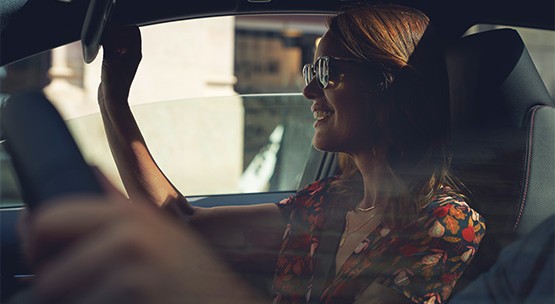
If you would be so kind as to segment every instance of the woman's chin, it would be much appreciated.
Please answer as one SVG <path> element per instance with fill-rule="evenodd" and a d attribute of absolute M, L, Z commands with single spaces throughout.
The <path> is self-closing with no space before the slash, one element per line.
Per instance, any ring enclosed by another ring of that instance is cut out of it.
<path fill-rule="evenodd" d="M 337 152 L 335 148 L 334 149 L 335 145 L 327 140 L 322 138 L 320 138 L 315 135 L 312 142 L 314 147 L 318 150 L 326 152 Z"/>

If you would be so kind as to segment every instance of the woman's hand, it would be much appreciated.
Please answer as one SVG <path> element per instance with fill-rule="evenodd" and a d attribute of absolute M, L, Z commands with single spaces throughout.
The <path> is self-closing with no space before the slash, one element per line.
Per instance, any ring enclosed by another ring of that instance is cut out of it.
<path fill-rule="evenodd" d="M 157 209 L 143 203 L 130 204 L 118 198 L 76 197 L 60 200 L 26 217 L 24 243 L 32 264 L 36 266 L 35 292 L 43 303 L 237 303 L 257 302 L 247 287 L 220 262 L 212 251 L 203 244 L 191 229 L 172 220 Z"/>
<path fill-rule="evenodd" d="M 141 50 L 141 35 L 138 27 L 117 27 L 111 26 L 106 28 L 102 37 L 103 55 L 101 82 L 99 89 L 99 103 L 110 107 L 117 106 L 122 103 L 126 103 L 129 93 L 131 85 L 142 57 Z"/>

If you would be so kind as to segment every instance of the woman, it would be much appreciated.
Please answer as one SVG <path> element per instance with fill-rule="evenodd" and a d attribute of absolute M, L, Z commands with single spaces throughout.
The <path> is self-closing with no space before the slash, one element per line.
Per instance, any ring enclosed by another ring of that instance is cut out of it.
<path fill-rule="evenodd" d="M 172 260 L 183 273 L 173 273 L 173 285 L 186 296 L 202 292 L 202 286 L 190 287 L 191 281 L 182 280 L 185 291 L 179 289 L 180 278 L 194 271 L 180 263 L 210 265 L 211 269 L 226 269 L 217 259 L 239 262 L 256 254 L 262 271 L 275 268 L 274 303 L 303 303 L 309 301 L 332 303 L 375 302 L 442 302 L 448 297 L 457 279 L 470 261 L 485 231 L 483 219 L 468 206 L 449 172 L 449 155 L 446 148 L 449 127 L 445 69 L 442 54 L 426 16 L 417 10 L 390 5 L 353 8 L 330 19 L 328 31 L 318 44 L 315 63 L 306 65 L 303 70 L 306 86 L 303 93 L 312 103 L 311 109 L 316 120 L 313 144 L 318 149 L 340 153 L 341 173 L 335 177 L 315 182 L 280 203 L 241 207 L 193 208 L 158 168 L 148 150 L 127 104 L 129 90 L 140 60 L 140 35 L 137 28 L 108 30 L 105 35 L 102 80 L 99 90 L 99 103 L 110 145 L 126 188 L 132 201 L 145 198 L 191 225 L 195 232 L 184 226 L 164 223 L 141 207 L 130 216 L 121 211 L 103 214 L 102 224 L 111 223 L 112 234 L 127 241 L 126 235 L 142 231 L 150 236 L 133 243 L 134 252 L 141 252 L 150 258 L 138 259 L 157 270 L 155 260 L 166 266 Z M 227 302 L 237 294 L 250 294 L 244 286 L 226 275 L 222 282 L 218 276 L 212 278 Z M 184 262 L 166 251 L 187 253 L 192 243 L 199 250 Z M 85 230 L 87 235 L 102 225 L 73 223 L 74 231 Z M 41 290 L 46 293 L 57 282 L 50 277 Z M 263 231 L 263 241 L 251 237 L 251 233 Z M 117 247 L 116 237 L 111 237 L 111 245 L 102 244 L 103 248 Z M 57 225 L 58 218 L 50 215 L 50 225 Z M 122 226 L 120 215 L 133 225 Z M 187 238 L 188 246 L 179 241 L 179 235 Z M 141 218 L 149 218 L 147 227 L 141 224 Z M 246 247 L 236 248 L 237 243 L 247 243 Z M 104 259 L 98 264 L 111 266 Z M 203 247 L 202 242 L 207 242 L 210 249 Z M 119 251 L 114 249 L 111 256 L 116 256 Z M 49 224 L 44 219 L 42 229 Z M 163 249 L 175 244 L 170 251 Z"/>
<path fill-rule="evenodd" d="M 318 46 L 315 65 L 305 66 L 304 72 L 307 83 L 303 93 L 308 99 L 313 100 L 312 109 L 317 119 L 313 143 L 318 149 L 342 153 L 342 174 L 338 177 L 315 183 L 281 204 L 291 216 L 277 264 L 275 285 L 278 300 L 301 302 L 303 293 L 310 294 L 313 284 L 303 276 L 312 276 L 321 259 L 315 258 L 327 222 L 346 215 L 337 247 L 331 247 L 335 257 L 335 275 L 327 278 L 321 300 L 331 303 L 373 300 L 376 294 L 391 294 L 385 287 L 395 290 L 414 302 L 445 300 L 483 237 L 485 227 L 479 215 L 469 208 L 449 173 L 446 146 L 449 126 L 445 68 L 442 55 L 426 16 L 415 10 L 394 6 L 376 6 L 349 10 L 331 19 L 329 29 Z M 310 248 L 306 254 L 297 254 L 304 248 Z"/>

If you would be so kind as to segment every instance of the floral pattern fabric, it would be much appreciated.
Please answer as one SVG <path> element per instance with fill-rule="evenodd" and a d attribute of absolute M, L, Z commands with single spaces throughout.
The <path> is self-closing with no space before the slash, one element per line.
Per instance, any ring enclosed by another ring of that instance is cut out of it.
<path fill-rule="evenodd" d="M 356 247 L 351 255 L 341 267 L 336 276 L 329 280 L 320 298 L 321 303 L 353 303 L 360 294 L 373 282 L 394 289 L 415 303 L 443 303 L 449 296 L 456 282 L 474 255 L 485 232 L 485 224 L 483 218 L 468 206 L 463 197 L 446 186 L 423 209 L 420 216 L 417 220 L 401 229 L 393 229 L 380 224 Z M 274 303 L 305 303 L 309 301 L 315 269 L 315 262 L 325 224 L 331 212 L 337 212 L 335 204 L 324 199 L 330 184 L 334 178 L 314 182 L 300 191 L 296 195 L 282 201 L 278 205 L 289 220 L 284 234 L 280 253 L 277 262 L 274 283 Z"/>

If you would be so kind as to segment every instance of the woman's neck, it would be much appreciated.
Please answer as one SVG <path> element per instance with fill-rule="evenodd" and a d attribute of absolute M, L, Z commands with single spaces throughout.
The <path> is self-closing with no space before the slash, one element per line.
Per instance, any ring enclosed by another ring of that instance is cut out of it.
<path fill-rule="evenodd" d="M 384 178 L 386 175 L 387 170 L 385 158 L 380 156 L 385 154 L 383 154 L 376 151 L 377 153 L 357 155 L 353 156 L 354 161 L 362 176 L 364 188 L 364 197 L 357 207 L 365 209 L 375 206 L 379 207 L 379 204 L 382 202 L 380 193 L 383 193 L 384 187 L 388 186 L 384 182 Z"/>

